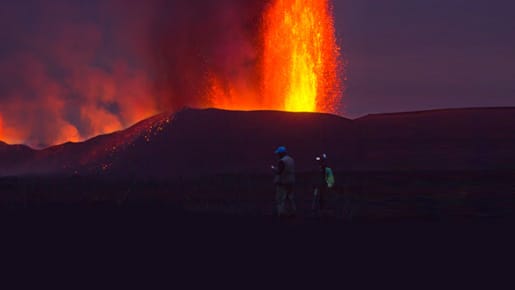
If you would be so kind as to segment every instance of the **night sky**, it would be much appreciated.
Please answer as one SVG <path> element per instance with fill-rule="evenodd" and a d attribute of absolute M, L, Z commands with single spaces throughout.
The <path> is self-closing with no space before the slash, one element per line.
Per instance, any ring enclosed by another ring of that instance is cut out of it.
<path fill-rule="evenodd" d="M 205 73 L 201 64 L 218 74 L 232 75 L 251 74 L 253 54 L 248 22 L 263 5 L 261 0 L 175 1 L 151 0 L 147 1 L 95 0 L 90 1 L 68 0 L 2 0 L 0 19 L 0 130 L 14 142 L 23 142 L 38 147 L 70 140 L 81 140 L 97 134 L 123 128 L 168 106 L 166 99 L 146 97 L 158 90 L 172 90 L 181 103 L 194 105 L 202 100 L 180 99 L 196 91 L 198 76 Z M 505 0 L 334 0 L 336 28 L 346 63 L 347 88 L 341 111 L 345 116 L 356 117 L 372 113 L 406 111 L 456 107 L 495 106 L 515 106 L 515 1 Z M 149 79 L 171 87 L 156 86 L 148 83 Z M 170 63 L 181 65 L 170 69 Z M 156 61 L 157 54 L 165 57 Z"/>
<path fill-rule="evenodd" d="M 334 0 L 338 34 L 343 40 L 344 53 L 349 63 L 348 70 L 348 88 L 345 103 L 347 115 L 358 116 L 370 113 L 421 110 L 437 108 L 483 106 L 515 106 L 515 16 L 515 1 L 505 0 Z"/>

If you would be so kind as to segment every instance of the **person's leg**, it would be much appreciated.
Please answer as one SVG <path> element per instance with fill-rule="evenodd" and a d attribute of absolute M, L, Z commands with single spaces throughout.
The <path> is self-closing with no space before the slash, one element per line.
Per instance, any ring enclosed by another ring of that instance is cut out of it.
<path fill-rule="evenodd" d="M 287 196 L 287 193 L 284 187 L 284 186 L 277 185 L 276 188 L 276 198 L 277 212 L 278 216 L 283 216 L 285 213 L 285 204 Z"/>
<path fill-rule="evenodd" d="M 288 214 L 293 215 L 297 214 L 296 213 L 296 207 L 295 198 L 294 187 L 295 186 L 292 185 L 288 186 L 288 194 L 289 210 Z"/>

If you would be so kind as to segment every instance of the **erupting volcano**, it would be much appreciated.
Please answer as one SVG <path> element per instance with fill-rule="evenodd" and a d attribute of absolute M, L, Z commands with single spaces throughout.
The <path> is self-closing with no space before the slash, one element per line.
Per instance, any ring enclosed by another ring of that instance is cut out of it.
<path fill-rule="evenodd" d="M 160 1 L 156 0 L 128 4 L 124 1 L 106 0 L 106 7 L 93 2 L 86 5 L 94 13 L 86 18 L 80 10 L 64 8 L 56 18 L 55 11 L 41 3 L 36 3 L 38 14 L 33 23 L 24 22 L 22 18 L 7 20 L 11 25 L 23 27 L 19 31 L 10 35 L 11 45 L 0 58 L 0 140 L 10 143 L 22 143 L 41 148 L 69 141 L 79 141 L 126 128 L 139 121 L 161 112 L 177 111 L 185 107 L 216 108 L 234 110 L 272 110 L 298 112 L 322 112 L 337 113 L 342 95 L 340 51 L 337 43 L 330 0 L 207 0 L 193 3 L 185 0 Z M 27 8 L 19 6 L 20 14 Z"/>

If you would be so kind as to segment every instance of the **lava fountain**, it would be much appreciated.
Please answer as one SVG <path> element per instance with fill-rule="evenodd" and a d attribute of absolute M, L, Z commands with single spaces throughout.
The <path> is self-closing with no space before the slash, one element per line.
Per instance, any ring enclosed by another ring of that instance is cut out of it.
<path fill-rule="evenodd" d="M 341 75 L 340 49 L 337 43 L 331 6 L 328 0 L 275 0 L 269 4 L 262 17 L 261 38 L 261 58 L 259 68 L 260 84 L 257 88 L 247 85 L 242 87 L 230 82 L 224 84 L 215 76 L 210 76 L 210 98 L 214 107 L 226 109 L 269 109 L 296 112 L 336 112 L 342 94 Z"/>
<path fill-rule="evenodd" d="M 336 41 L 332 12 L 328 0 L 276 0 L 267 11 L 264 18 L 264 47 L 263 58 L 264 94 L 268 96 L 283 96 L 284 100 L 280 106 L 284 111 L 303 111 L 307 112 L 322 111 L 334 112 L 341 94 L 339 76 L 339 48 Z"/>

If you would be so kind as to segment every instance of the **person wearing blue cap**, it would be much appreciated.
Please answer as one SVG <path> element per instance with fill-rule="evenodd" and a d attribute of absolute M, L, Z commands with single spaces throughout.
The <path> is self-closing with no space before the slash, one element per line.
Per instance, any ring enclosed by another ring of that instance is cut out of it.
<path fill-rule="evenodd" d="M 296 211 L 296 207 L 294 194 L 295 174 L 295 163 L 293 158 L 289 156 L 286 147 L 280 145 L 275 152 L 278 157 L 278 162 L 277 166 L 272 166 L 275 176 L 274 182 L 276 187 L 276 199 L 277 213 L 279 217 L 295 216 Z"/>

